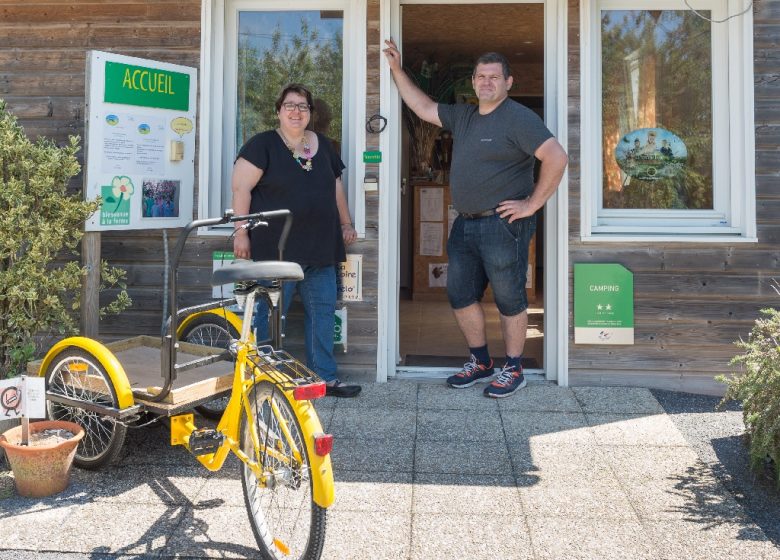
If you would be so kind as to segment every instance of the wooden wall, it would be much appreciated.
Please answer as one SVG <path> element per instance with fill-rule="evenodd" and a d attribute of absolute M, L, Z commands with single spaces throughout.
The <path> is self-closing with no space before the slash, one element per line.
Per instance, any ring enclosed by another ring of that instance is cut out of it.
<path fill-rule="evenodd" d="M 597 244 L 580 242 L 580 154 L 579 1 L 571 0 L 569 4 L 569 202 L 569 220 L 570 263 L 620 262 L 634 273 L 635 293 L 635 346 L 605 346 L 575 345 L 570 327 L 570 379 L 573 384 L 621 384 L 651 386 L 695 392 L 722 393 L 723 386 L 712 381 L 714 375 L 731 371 L 729 361 L 738 351 L 732 342 L 747 335 L 761 308 L 780 305 L 780 297 L 770 287 L 770 279 L 780 277 L 780 190 L 778 184 L 780 125 L 780 58 L 776 47 L 780 31 L 780 0 L 759 0 L 755 7 L 755 71 L 757 215 L 759 243 L 755 244 L 681 244 L 665 243 Z M 574 287 L 569 266 L 570 291 Z"/>
<path fill-rule="evenodd" d="M 70 134 L 84 135 L 85 68 L 86 51 L 95 49 L 197 67 L 200 60 L 201 0 L 31 0 L 20 2 L 5 0 L 0 6 L 0 95 L 31 137 L 42 135 L 63 143 Z M 132 308 L 115 317 L 103 319 L 100 325 L 101 338 L 108 340 L 138 334 L 159 334 L 162 315 L 163 246 L 161 229 L 144 232 L 107 232 L 102 235 L 102 255 L 113 264 L 127 270 L 129 292 L 134 302 Z M 337 358 L 345 369 L 375 372 L 376 354 L 376 200 L 368 203 L 369 225 L 367 239 L 352 246 L 350 252 L 364 253 L 363 303 L 349 303 L 348 354 L 337 353 Z M 211 251 L 232 249 L 223 238 L 211 239 L 193 236 L 187 246 L 179 278 L 181 291 L 180 306 L 199 303 L 210 299 Z M 294 307 L 289 324 L 288 349 L 302 357 L 301 312 Z M 375 0 L 373 8 L 374 25 L 378 31 L 378 4 Z M 168 237 L 172 249 L 178 230 L 171 230 Z M 378 105 L 378 88 L 376 84 L 372 104 Z M 74 179 L 74 187 L 81 187 L 83 178 Z"/>

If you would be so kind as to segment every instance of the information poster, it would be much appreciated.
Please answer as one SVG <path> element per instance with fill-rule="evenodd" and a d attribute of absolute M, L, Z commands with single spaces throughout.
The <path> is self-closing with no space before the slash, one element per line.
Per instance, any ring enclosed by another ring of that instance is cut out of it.
<path fill-rule="evenodd" d="M 86 231 L 154 229 L 180 227 L 191 221 L 193 213 L 197 74 L 193 68 L 99 51 L 90 51 L 87 60 L 88 113 L 86 126 L 87 148 L 85 191 L 89 199 L 101 197 L 102 207 L 86 221 Z"/>
<path fill-rule="evenodd" d="M 22 376 L 0 381 L 0 419 L 19 418 L 46 418 L 45 401 L 45 379 L 41 377 Z"/>
<path fill-rule="evenodd" d="M 338 279 L 339 299 L 342 301 L 362 301 L 362 254 L 347 254 L 347 260 L 340 264 L 338 271 Z"/>
<path fill-rule="evenodd" d="M 599 344 L 634 345 L 633 273 L 619 264 L 574 264 L 574 306 L 575 344 Z"/>

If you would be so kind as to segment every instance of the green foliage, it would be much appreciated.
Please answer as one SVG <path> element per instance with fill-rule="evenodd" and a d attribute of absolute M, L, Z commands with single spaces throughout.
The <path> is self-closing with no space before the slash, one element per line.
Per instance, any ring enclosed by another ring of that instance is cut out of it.
<path fill-rule="evenodd" d="M 284 87 L 291 83 L 299 83 L 309 88 L 316 101 L 315 107 L 321 104 L 326 106 L 331 115 L 331 120 L 321 132 L 330 138 L 340 142 L 342 126 L 341 108 L 342 102 L 342 76 L 343 40 L 340 34 L 332 38 L 325 38 L 302 17 L 299 32 L 291 38 L 287 39 L 279 26 L 272 31 L 270 46 L 266 48 L 258 47 L 247 36 L 240 39 L 238 49 L 238 77 L 239 118 L 237 129 L 237 145 L 242 146 L 253 134 L 274 128 L 279 125 L 274 102 Z M 313 119 L 319 116 L 315 113 Z"/>
<path fill-rule="evenodd" d="M 63 148 L 44 138 L 31 143 L 14 116 L 7 112 L 5 103 L 0 99 L 0 376 L 20 374 L 35 351 L 35 336 L 43 334 L 70 334 L 76 331 L 76 322 L 73 311 L 78 309 L 83 270 L 75 260 L 84 222 L 99 206 L 99 200 L 84 201 L 79 194 L 67 192 L 69 180 L 81 171 L 76 156 L 79 149 L 79 138 L 71 137 Z M 103 309 L 101 313 L 116 313 L 129 306 L 130 301 L 122 283 L 125 272 L 102 263 L 102 287 L 118 287 L 121 294 Z"/>
<path fill-rule="evenodd" d="M 743 374 L 727 378 L 721 375 L 718 380 L 728 384 L 728 389 L 723 402 L 730 399 L 742 402 L 744 422 L 750 441 L 750 451 L 751 463 L 754 468 L 759 468 L 765 464 L 767 456 L 774 460 L 777 486 L 780 487 L 780 311 L 776 309 L 765 309 L 761 311 L 764 317 L 757 319 L 747 341 L 740 341 L 735 343 L 745 351 L 733 359 L 731 363 L 743 365 Z"/>

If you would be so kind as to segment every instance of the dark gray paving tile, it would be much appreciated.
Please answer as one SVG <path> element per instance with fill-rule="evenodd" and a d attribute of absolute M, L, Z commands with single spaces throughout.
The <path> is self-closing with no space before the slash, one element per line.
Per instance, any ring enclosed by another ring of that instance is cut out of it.
<path fill-rule="evenodd" d="M 462 389 L 455 389 L 448 387 L 442 380 L 441 383 L 420 383 L 418 394 L 418 410 L 443 410 L 447 409 L 460 410 L 490 411 L 498 408 L 497 399 L 486 398 L 482 394 L 485 384 L 480 382 L 470 388 Z"/>
<path fill-rule="evenodd" d="M 572 389 L 576 398 L 585 413 L 646 414 L 655 414 L 662 413 L 663 409 L 649 389 L 629 387 L 573 387 Z"/>
<path fill-rule="evenodd" d="M 363 384 L 359 397 L 347 399 L 337 399 L 337 408 L 370 408 L 393 409 L 416 409 L 418 387 L 417 383 L 405 381 L 390 381 L 386 383 L 371 383 Z"/>
<path fill-rule="evenodd" d="M 416 473 L 508 475 L 512 474 L 507 447 L 504 442 L 456 442 L 422 441 L 418 440 L 416 444 L 414 469 Z"/>
<path fill-rule="evenodd" d="M 414 463 L 414 440 L 401 443 L 397 440 L 375 439 L 336 438 L 331 456 L 335 475 L 338 479 L 340 471 L 383 472 L 412 472 Z"/>
<path fill-rule="evenodd" d="M 498 399 L 498 405 L 501 412 L 508 411 L 543 412 L 569 412 L 580 413 L 582 410 L 571 388 L 564 388 L 552 383 L 544 382 L 535 383 L 530 381 L 527 386 L 510 397 Z"/>
<path fill-rule="evenodd" d="M 432 441 L 500 441 L 504 439 L 504 432 L 499 415 L 497 410 L 419 410 L 417 418 L 417 439 Z"/>
<path fill-rule="evenodd" d="M 378 409 L 356 408 L 341 408 L 337 407 L 329 429 L 336 439 L 347 439 L 358 438 L 362 439 L 377 438 L 409 443 L 414 440 L 416 425 L 416 411 L 408 409 Z"/>

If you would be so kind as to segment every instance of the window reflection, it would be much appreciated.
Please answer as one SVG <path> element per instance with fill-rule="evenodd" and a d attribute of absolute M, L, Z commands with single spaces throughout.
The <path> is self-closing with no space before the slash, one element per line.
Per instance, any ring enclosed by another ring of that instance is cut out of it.
<path fill-rule="evenodd" d="M 712 106 L 711 39 L 710 24 L 688 11 L 658 10 L 603 10 L 601 21 L 602 57 L 602 135 L 603 171 L 603 209 L 713 209 Z"/>
<path fill-rule="evenodd" d="M 259 132 L 274 128 L 278 125 L 274 103 L 283 86 L 294 82 L 303 84 L 311 90 L 316 100 L 310 128 L 328 136 L 340 146 L 342 131 L 343 11 L 300 11 L 254 12 L 239 12 L 237 107 L 236 149 L 240 148 L 250 137 Z"/>

